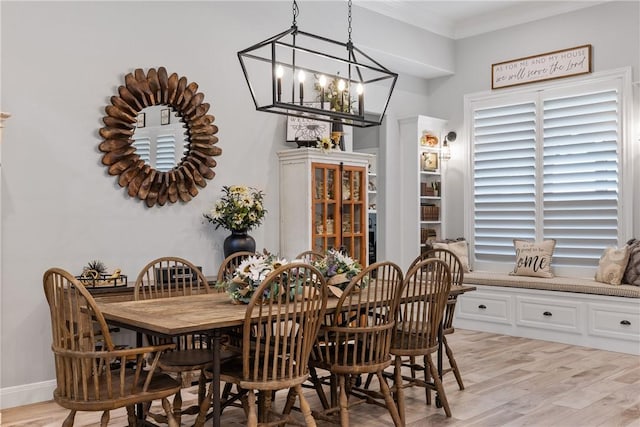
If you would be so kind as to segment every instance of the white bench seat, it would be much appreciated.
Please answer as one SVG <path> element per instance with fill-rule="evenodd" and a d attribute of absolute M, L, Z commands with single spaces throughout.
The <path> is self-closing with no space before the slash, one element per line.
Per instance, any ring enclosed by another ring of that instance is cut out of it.
<path fill-rule="evenodd" d="M 610 285 L 585 278 L 563 277 L 544 278 L 523 276 L 512 276 L 505 273 L 479 272 L 470 272 L 464 274 L 464 284 L 511 287 L 580 293 L 635 298 L 640 298 L 640 287 L 632 285 Z"/>
<path fill-rule="evenodd" d="M 557 342 L 633 354 L 640 354 L 640 287 L 629 285 L 614 286 L 583 278 L 562 277 L 544 278 L 521 276 L 511 276 L 506 273 L 474 272 L 464 274 L 464 284 L 475 286 L 476 291 L 459 296 L 454 323 L 455 328 L 467 329 Z"/>

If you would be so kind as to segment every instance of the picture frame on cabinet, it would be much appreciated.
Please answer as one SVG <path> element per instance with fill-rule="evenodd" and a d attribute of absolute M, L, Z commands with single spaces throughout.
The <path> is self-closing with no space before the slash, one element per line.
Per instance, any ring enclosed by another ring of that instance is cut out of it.
<path fill-rule="evenodd" d="M 287 116 L 287 123 L 286 142 L 296 142 L 299 147 L 315 147 L 318 140 L 326 138 L 330 138 L 331 132 L 331 124 L 327 122 L 316 120 L 314 115 L 310 114 L 304 117 L 292 116 Z M 315 108 L 319 108 L 320 103 L 306 103 L 304 104 Z"/>
<path fill-rule="evenodd" d="M 438 167 L 438 154 L 434 152 L 425 152 L 421 154 L 421 169 L 424 171 L 433 172 L 437 171 Z"/>

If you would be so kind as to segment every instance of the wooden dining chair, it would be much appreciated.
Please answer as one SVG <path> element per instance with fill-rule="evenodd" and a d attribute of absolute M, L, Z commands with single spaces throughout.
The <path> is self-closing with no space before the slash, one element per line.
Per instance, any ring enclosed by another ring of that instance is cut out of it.
<path fill-rule="evenodd" d="M 461 374 L 452 350 L 447 340 L 447 335 L 453 334 L 455 330 L 453 326 L 453 322 L 455 314 L 455 309 L 457 301 L 457 294 L 450 294 L 448 298 L 443 321 L 443 330 L 442 343 L 449 362 L 449 367 L 442 370 L 442 376 L 450 372 L 453 372 L 460 390 L 464 390 L 464 385 Z M 443 260 L 449 267 L 451 274 L 451 288 L 462 286 L 464 278 L 464 269 L 461 261 L 452 251 L 442 248 L 435 248 L 426 252 L 426 256 Z"/>
<path fill-rule="evenodd" d="M 169 376 L 159 372 L 159 362 L 165 352 L 173 348 L 173 344 L 124 349 L 117 349 L 113 342 L 108 326 L 93 298 L 83 285 L 69 273 L 59 268 L 52 268 L 45 272 L 43 278 L 44 291 L 50 310 L 53 342 L 51 347 L 54 355 L 57 384 L 53 394 L 55 402 L 70 411 L 62 427 L 72 427 L 77 411 L 103 411 L 100 426 L 107 427 L 111 410 L 126 406 L 129 426 L 137 426 L 137 416 L 134 409 L 134 405 L 161 399 L 169 427 L 178 427 L 179 423 L 174 417 L 168 398 L 180 390 L 181 384 Z M 145 365 L 145 355 L 154 355 Z M 135 360 L 135 368 L 131 368 L 131 360 Z"/>
<path fill-rule="evenodd" d="M 234 272 L 239 265 L 246 259 L 251 256 L 259 255 L 253 252 L 245 251 L 241 251 L 232 254 L 225 258 L 218 269 L 217 280 L 216 284 L 220 284 L 226 280 L 230 280 L 232 277 Z M 219 286 L 218 291 L 223 291 L 225 290 Z"/>
<path fill-rule="evenodd" d="M 335 314 L 329 317 L 321 328 L 309 363 L 314 370 L 323 369 L 330 373 L 331 396 L 330 405 L 321 387 L 315 387 L 325 408 L 320 412 L 314 412 L 314 416 L 334 422 L 338 422 L 344 427 L 349 425 L 349 407 L 356 403 L 371 402 L 372 391 L 353 387 L 362 374 L 375 373 L 379 381 L 380 391 L 374 393 L 384 399 L 384 405 L 389 412 L 396 426 L 402 425 L 402 421 L 388 385 L 383 375 L 383 370 L 391 365 L 390 345 L 395 326 L 395 319 L 403 277 L 401 269 L 393 262 L 378 262 L 369 266 L 351 280 L 338 301 Z M 323 379 L 312 373 L 312 381 L 318 386 Z M 349 401 L 349 397 L 362 398 L 355 401 Z M 339 413 L 339 419 L 335 420 L 335 413 Z"/>
<path fill-rule="evenodd" d="M 403 283 L 399 309 L 397 313 L 397 325 L 394 331 L 390 352 L 394 357 L 394 394 L 402 420 L 406 420 L 405 413 L 403 388 L 411 386 L 420 386 L 425 387 L 427 400 L 429 398 L 429 391 L 433 389 L 437 392 L 447 417 L 451 417 L 451 413 L 444 389 L 436 366 L 431 355 L 439 350 L 438 331 L 444 315 L 451 284 L 451 275 L 448 265 L 443 261 L 432 257 L 418 263 L 408 271 Z M 403 359 L 409 357 L 413 361 L 418 357 L 423 357 L 425 370 L 425 377 L 422 381 L 413 375 L 407 376 L 402 375 Z"/>
<path fill-rule="evenodd" d="M 207 392 L 206 387 L 207 377 L 205 368 L 211 367 L 213 362 L 213 354 L 210 336 L 203 334 L 189 334 L 172 338 L 165 338 L 152 335 L 146 335 L 149 342 L 155 345 L 162 343 L 172 342 L 176 344 L 176 350 L 164 353 L 159 360 L 159 366 L 162 371 L 176 374 L 184 387 L 189 387 L 193 384 L 190 380 L 192 373 L 196 372 L 198 376 L 198 404 L 182 409 L 182 399 L 180 391 L 175 394 L 173 409 L 176 419 L 180 422 L 182 414 L 198 414 L 209 409 L 210 405 L 205 401 Z M 160 257 L 150 262 L 142 268 L 136 279 L 134 294 L 135 300 L 144 300 L 194 295 L 211 292 L 205 277 L 200 270 L 188 260 L 177 257 Z M 234 357 L 234 352 L 222 351 L 221 360 Z M 156 414 L 149 415 L 160 422 L 164 421 L 164 416 Z M 204 423 L 204 416 L 199 416 L 198 423 Z"/>
<path fill-rule="evenodd" d="M 278 425 L 293 421 L 290 411 L 297 396 L 300 401 L 300 409 L 308 426 L 316 426 L 310 407 L 302 392 L 301 384 L 308 379 L 308 359 L 326 309 L 327 299 L 326 283 L 320 271 L 307 263 L 292 263 L 281 266 L 268 275 L 255 292 L 247 307 L 243 329 L 242 359 L 229 361 L 221 366 L 221 380 L 236 384 L 244 395 L 243 399 L 247 412 L 247 426 L 268 425 Z M 273 391 L 289 389 L 285 409 L 280 415 L 270 410 L 270 405 L 263 403 L 270 401 Z M 254 390 L 259 391 L 260 409 L 256 410 Z"/>
<path fill-rule="evenodd" d="M 308 263 L 312 263 L 312 262 L 320 260 L 326 256 L 322 253 L 317 251 L 312 250 L 308 250 L 302 252 L 295 257 L 296 260 L 301 260 Z"/>

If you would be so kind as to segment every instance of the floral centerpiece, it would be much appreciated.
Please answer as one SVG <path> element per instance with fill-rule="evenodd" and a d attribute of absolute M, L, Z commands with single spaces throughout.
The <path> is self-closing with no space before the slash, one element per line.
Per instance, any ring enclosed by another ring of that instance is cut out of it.
<path fill-rule="evenodd" d="M 362 267 L 357 261 L 335 249 L 329 249 L 323 258 L 312 261 L 312 265 L 318 269 L 324 276 L 333 293 L 339 293 L 345 289 L 351 279 L 362 271 Z M 336 288 L 340 291 L 336 292 L 332 287 Z"/>
<path fill-rule="evenodd" d="M 203 214 L 208 221 L 216 225 L 216 229 L 222 227 L 228 230 L 233 231 L 245 230 L 248 231 L 260 225 L 264 217 L 267 212 L 263 205 L 264 192 L 255 188 L 237 185 L 231 186 L 223 186 L 222 190 L 224 194 L 215 204 L 212 210 Z"/>
<path fill-rule="evenodd" d="M 250 256 L 241 262 L 235 270 L 231 279 L 217 284 L 220 287 L 224 287 L 231 299 L 235 303 L 249 303 L 255 291 L 266 277 L 272 272 L 283 265 L 288 264 L 286 260 L 266 252 L 262 255 Z M 270 292 L 273 290 L 269 289 L 265 292 Z M 275 289 L 276 293 L 281 290 Z"/>

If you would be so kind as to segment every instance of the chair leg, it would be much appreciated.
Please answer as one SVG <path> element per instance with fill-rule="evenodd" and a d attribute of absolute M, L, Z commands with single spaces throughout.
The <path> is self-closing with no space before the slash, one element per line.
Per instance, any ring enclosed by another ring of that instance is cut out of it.
<path fill-rule="evenodd" d="M 101 417 L 100 427 L 107 427 L 110 419 L 110 414 L 108 410 L 106 411 L 104 411 Z"/>
<path fill-rule="evenodd" d="M 126 408 L 127 412 L 127 416 L 128 422 L 129 427 L 136 427 L 137 425 L 137 417 L 135 413 L 135 407 L 133 406 L 127 406 Z"/>
<path fill-rule="evenodd" d="M 290 388 L 288 392 L 287 398 L 283 410 L 282 414 L 290 414 L 291 410 L 292 410 L 295 403 L 297 389 L 291 388 Z"/>
<path fill-rule="evenodd" d="M 346 390 L 346 383 L 344 375 L 339 375 L 339 388 L 340 390 L 339 394 L 340 416 L 340 423 L 341 427 L 349 427 L 348 400 Z"/>
<path fill-rule="evenodd" d="M 308 402 L 304 396 L 301 385 L 296 385 L 294 395 L 297 394 L 300 400 L 300 409 L 304 417 L 306 425 L 312 427 L 316 427 L 315 419 L 313 418 L 311 408 Z"/>
<path fill-rule="evenodd" d="M 247 394 L 248 413 L 247 426 L 250 427 L 257 427 L 258 424 L 257 411 L 254 391 L 250 389 Z"/>
<path fill-rule="evenodd" d="M 313 384 L 319 399 L 320 400 L 324 410 L 329 409 L 330 406 L 320 380 L 317 375 L 317 370 L 313 367 L 309 367 L 310 379 Z"/>
<path fill-rule="evenodd" d="M 431 354 L 427 354 L 427 361 L 433 380 L 435 386 L 439 397 L 447 417 L 451 417 L 451 413 L 449 405 L 442 382 L 438 374 L 437 368 L 434 364 L 432 359 Z"/>
<path fill-rule="evenodd" d="M 464 386 L 458 366 L 453 354 L 453 352 L 448 343 L 445 336 L 443 336 L 443 342 L 449 362 L 449 363 L 454 374 L 460 390 L 464 390 Z"/>
<path fill-rule="evenodd" d="M 395 362 L 395 366 L 394 375 L 395 401 L 397 405 L 398 409 L 399 416 L 403 423 L 406 422 L 405 413 L 404 394 L 402 374 L 402 361 L 400 356 L 395 356 L 394 360 Z"/>
<path fill-rule="evenodd" d="M 200 401 L 198 414 L 194 423 L 194 427 L 203 427 L 206 419 L 206 414 L 211 406 L 211 402 L 213 398 L 213 383 L 211 383 L 208 391 L 201 403 Z M 200 392 L 200 383 L 199 385 L 199 394 Z"/>
<path fill-rule="evenodd" d="M 167 416 L 167 423 L 169 427 L 178 427 L 181 425 L 180 424 L 176 419 L 173 414 L 171 404 L 167 398 L 163 398 L 162 401 L 162 406 Z"/>
<path fill-rule="evenodd" d="M 424 369 L 424 379 L 425 383 L 429 384 L 431 382 L 431 378 L 430 369 L 428 366 L 428 361 L 426 356 L 425 355 L 423 359 Z M 427 405 L 431 405 L 431 390 L 428 386 L 426 387 L 425 388 L 425 397 Z"/>
<path fill-rule="evenodd" d="M 384 397 L 387 409 L 389 412 L 396 427 L 403 427 L 404 423 L 399 414 L 398 409 L 391 395 L 389 387 L 383 375 L 383 371 L 379 371 L 376 373 L 380 384 L 380 389 Z"/>
<path fill-rule="evenodd" d="M 64 421 L 62 425 L 62 427 L 72 427 L 74 423 L 74 420 L 76 412 L 75 410 L 71 410 L 68 415 Z"/>

